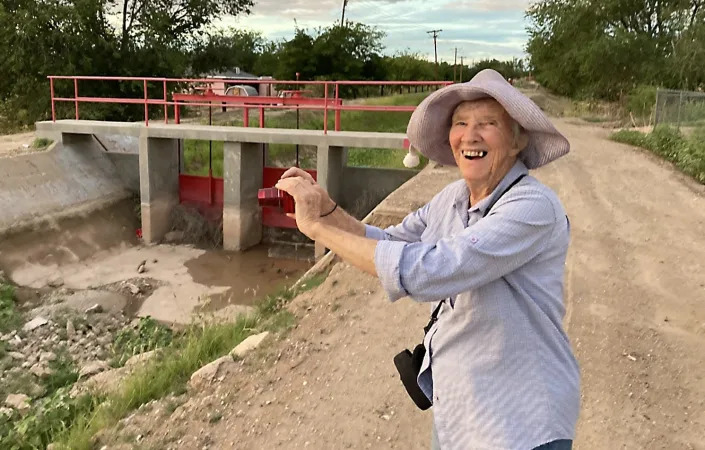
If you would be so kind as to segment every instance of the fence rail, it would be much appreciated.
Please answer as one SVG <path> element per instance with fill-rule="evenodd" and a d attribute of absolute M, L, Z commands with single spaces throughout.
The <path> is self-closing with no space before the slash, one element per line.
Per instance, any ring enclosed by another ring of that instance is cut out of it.
<path fill-rule="evenodd" d="M 334 127 L 336 131 L 341 131 L 340 111 L 364 111 L 413 112 L 416 107 L 399 105 L 344 105 L 340 93 L 341 88 L 364 86 L 379 86 L 383 92 L 385 86 L 398 87 L 401 91 L 405 86 L 410 91 L 412 86 L 432 89 L 452 84 L 447 81 L 291 81 L 250 79 L 187 78 L 137 77 L 93 76 L 53 76 L 48 76 L 50 84 L 52 120 L 57 121 L 56 104 L 61 102 L 74 104 L 74 118 L 80 120 L 80 105 L 85 103 L 122 104 L 144 105 L 144 125 L 149 126 L 150 115 L 149 110 L 150 106 L 164 108 L 164 123 L 169 123 L 169 108 L 173 108 L 173 116 L 176 123 L 180 120 L 179 108 L 183 106 L 224 106 L 242 109 L 245 117 L 249 118 L 249 110 L 255 109 L 259 110 L 259 126 L 265 128 L 264 111 L 268 109 L 317 110 L 324 112 L 323 131 L 327 134 L 329 111 L 335 114 Z M 80 96 L 80 81 L 141 83 L 142 97 L 118 97 Z M 300 97 L 300 101 L 290 98 L 277 102 L 272 100 L 271 92 L 277 85 L 284 86 L 288 89 L 292 86 L 310 88 L 322 92 L 322 97 Z M 257 96 L 246 97 L 225 95 L 225 91 L 230 87 L 239 85 L 257 86 L 259 92 L 264 85 L 268 95 L 261 96 L 262 102 L 257 102 Z M 73 81 L 73 97 L 65 95 L 55 96 L 56 81 Z M 150 96 L 150 88 L 152 92 L 159 88 L 159 97 Z M 213 95 L 222 89 L 224 95 Z M 203 95 L 193 94 L 185 94 L 203 91 Z M 244 119 L 244 126 L 249 126 L 249 121 Z"/>
<path fill-rule="evenodd" d="M 700 127 L 705 126 L 705 93 L 699 92 L 664 89 L 657 89 L 654 117 L 654 125 L 664 124 L 673 125 L 679 129 L 683 126 L 688 127 Z"/>

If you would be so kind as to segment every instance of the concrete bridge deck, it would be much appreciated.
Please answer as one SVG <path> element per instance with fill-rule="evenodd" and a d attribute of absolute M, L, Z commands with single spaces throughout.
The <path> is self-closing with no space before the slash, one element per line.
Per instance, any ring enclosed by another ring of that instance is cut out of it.
<path fill-rule="evenodd" d="M 135 123 L 82 120 L 59 120 L 55 122 L 45 121 L 36 123 L 37 136 L 41 136 L 59 133 L 84 134 L 106 134 L 125 135 L 138 137 L 204 140 L 274 144 L 294 144 L 318 146 L 325 145 L 336 147 L 360 147 L 394 149 L 409 148 L 405 133 L 393 133 L 345 131 L 329 131 L 325 133 L 321 130 L 314 130 L 220 126 L 184 124 L 166 124 L 159 122 L 152 122 L 147 126 L 142 122 Z"/>

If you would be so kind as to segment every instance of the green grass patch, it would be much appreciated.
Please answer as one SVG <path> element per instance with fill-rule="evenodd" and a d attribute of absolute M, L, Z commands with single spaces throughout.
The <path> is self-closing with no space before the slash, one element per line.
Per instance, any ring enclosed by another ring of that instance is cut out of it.
<path fill-rule="evenodd" d="M 54 142 L 53 141 L 53 140 L 45 138 L 36 138 L 33 142 L 31 146 L 32 148 L 37 149 L 43 149 L 47 147 Z"/>
<path fill-rule="evenodd" d="M 112 352 L 113 353 L 110 364 L 113 367 L 122 367 L 129 358 L 135 355 L 167 346 L 172 342 L 173 337 L 173 333 L 171 329 L 150 317 L 141 317 L 136 327 L 128 326 L 118 332 L 113 343 Z"/>
<path fill-rule="evenodd" d="M 247 316 L 240 316 L 235 322 L 200 325 L 194 324 L 174 336 L 170 344 L 164 348 L 157 358 L 135 372 L 124 381 L 118 391 L 99 402 L 94 403 L 95 407 L 78 417 L 63 430 L 58 440 L 66 449 L 87 450 L 94 446 L 93 437 L 100 430 L 114 426 L 119 420 L 138 407 L 152 400 L 162 398 L 169 394 L 179 395 L 185 391 L 187 382 L 193 373 L 204 365 L 226 354 L 249 335 L 262 330 L 285 331 L 292 327 L 295 321 L 294 316 L 283 308 L 293 298 L 300 293 L 320 285 L 328 274 L 323 273 L 306 280 L 298 289 L 286 288 L 259 301 L 254 314 Z"/>
<path fill-rule="evenodd" d="M 17 309 L 14 287 L 0 282 L 0 333 L 4 333 L 18 328 L 22 322 L 22 318 Z"/>
<path fill-rule="evenodd" d="M 79 372 L 77 365 L 70 356 L 67 349 L 63 347 L 56 352 L 57 358 L 49 363 L 48 368 L 52 371 L 42 379 L 42 383 L 45 387 L 48 393 L 52 393 L 66 386 L 70 386 L 78 380 Z"/>
<path fill-rule="evenodd" d="M 11 417 L 0 416 L 0 449 L 39 449 L 46 448 L 49 443 L 53 442 L 54 438 L 67 430 L 67 426 L 79 418 L 91 413 L 100 400 L 89 395 L 85 395 L 73 398 L 69 395 L 70 388 L 61 388 L 51 395 L 38 401 L 27 414 L 21 417 L 16 413 Z"/>
<path fill-rule="evenodd" d="M 664 125 L 656 127 L 651 133 L 646 134 L 631 130 L 621 130 L 612 134 L 610 138 L 615 141 L 641 147 L 649 150 L 669 161 L 685 173 L 691 176 L 701 183 L 705 185 L 705 128 L 696 129 L 691 136 L 686 137 L 680 131 Z"/>

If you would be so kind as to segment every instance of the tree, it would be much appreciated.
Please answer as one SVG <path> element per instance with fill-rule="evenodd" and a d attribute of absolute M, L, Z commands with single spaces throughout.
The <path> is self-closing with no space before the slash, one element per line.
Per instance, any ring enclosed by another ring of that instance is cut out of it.
<path fill-rule="evenodd" d="M 0 122 L 24 124 L 47 118 L 50 110 L 47 75 L 61 75 L 182 76 L 201 72 L 200 64 L 214 66 L 213 56 L 196 58 L 193 52 L 195 48 L 203 49 L 208 36 L 204 27 L 215 18 L 225 14 L 247 14 L 254 0 L 36 0 L 8 0 L 0 2 L 0 75 Z M 81 86 L 81 96 L 141 96 L 143 87 L 138 83 L 97 83 L 83 82 Z M 140 114 L 140 107 L 120 105 L 93 105 L 94 117 L 130 119 L 132 114 Z M 55 87 L 58 95 L 73 96 L 73 86 L 58 81 Z M 213 45 L 221 45 L 226 38 L 216 34 Z M 111 19 L 117 19 L 121 26 L 113 27 Z M 234 37 L 243 39 L 249 36 L 245 33 Z"/>
<path fill-rule="evenodd" d="M 249 72 L 254 72 L 258 61 L 265 51 L 272 51 L 260 33 L 233 29 L 218 31 L 208 36 L 204 41 L 198 42 L 192 52 L 193 56 L 191 60 L 193 68 L 198 68 L 202 73 L 225 70 L 237 67 Z"/>
<path fill-rule="evenodd" d="M 125 52 L 132 46 L 148 46 L 156 44 L 166 47 L 181 47 L 189 44 L 192 39 L 198 40 L 204 33 L 203 27 L 211 22 L 215 18 L 225 15 L 235 16 L 249 13 L 254 0 L 109 0 L 109 5 L 118 10 L 121 24 L 120 37 L 120 51 Z"/>
<path fill-rule="evenodd" d="M 616 99 L 639 84 L 658 84 L 680 88 L 695 88 L 703 80 L 690 70 L 698 66 L 697 59 L 700 53 L 690 48 L 702 49 L 705 44 L 704 37 L 697 30 L 702 22 L 702 12 L 705 0 L 633 0 L 614 2 L 603 0 L 540 0 L 527 11 L 530 22 L 527 50 L 538 81 L 559 93 L 576 96 L 591 96 Z"/>

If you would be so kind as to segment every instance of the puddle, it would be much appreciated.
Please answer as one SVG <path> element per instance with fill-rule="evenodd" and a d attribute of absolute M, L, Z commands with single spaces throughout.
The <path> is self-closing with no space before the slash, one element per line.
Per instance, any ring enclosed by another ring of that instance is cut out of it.
<path fill-rule="evenodd" d="M 208 300 L 201 304 L 198 310 L 205 312 L 218 310 L 230 305 L 252 305 L 254 301 L 274 292 L 299 278 L 312 265 L 308 262 L 272 258 L 268 257 L 267 246 L 258 246 L 243 252 L 212 251 L 203 254 L 185 263 L 187 269 L 194 282 L 208 286 L 228 286 L 227 291 L 210 295 Z"/>

